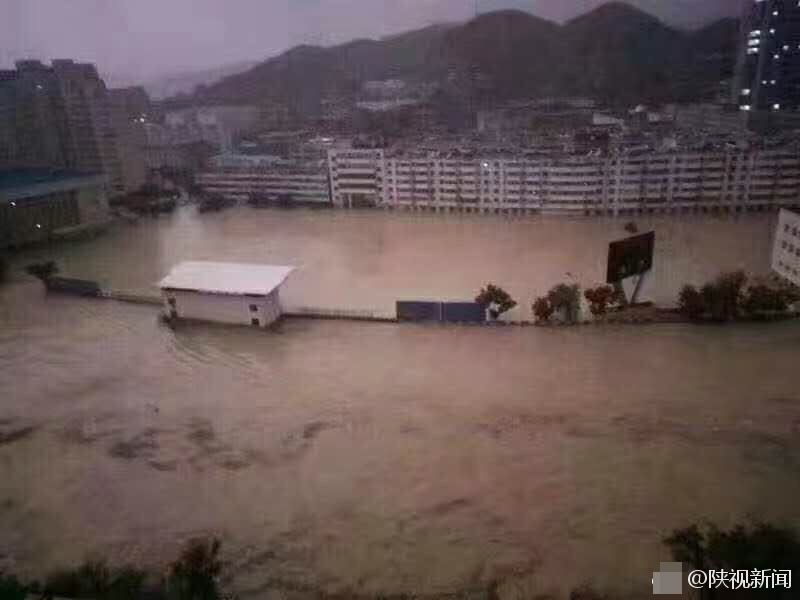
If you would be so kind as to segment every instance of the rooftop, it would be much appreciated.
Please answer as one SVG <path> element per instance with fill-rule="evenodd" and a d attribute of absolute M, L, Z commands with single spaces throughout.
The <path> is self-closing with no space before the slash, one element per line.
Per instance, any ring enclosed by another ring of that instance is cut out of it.
<path fill-rule="evenodd" d="M 218 294 L 266 296 L 282 284 L 295 268 L 291 266 L 284 266 L 257 264 L 193 261 L 176 264 L 166 277 L 160 281 L 159 287 L 163 289 L 179 289 Z"/>
<path fill-rule="evenodd" d="M 57 169 L 44 169 L 23 168 L 19 169 L 0 170 L 0 200 L 15 200 L 94 184 L 102 180 L 103 176 L 99 174 Z"/>

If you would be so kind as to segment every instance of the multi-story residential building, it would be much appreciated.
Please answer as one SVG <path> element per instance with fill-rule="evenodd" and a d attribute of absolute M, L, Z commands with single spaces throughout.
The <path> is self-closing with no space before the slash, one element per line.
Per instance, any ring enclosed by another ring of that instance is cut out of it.
<path fill-rule="evenodd" d="M 38 61 L 19 61 L 16 70 L 0 71 L 0 167 L 67 167 L 75 164 L 76 160 L 71 131 L 60 81 L 53 70 Z"/>
<path fill-rule="evenodd" d="M 131 148 L 127 146 L 129 135 L 119 136 L 114 124 L 114 112 L 109 92 L 94 65 L 66 60 L 53 60 L 50 67 L 36 60 L 18 61 L 16 70 L 0 72 L 0 167 L 33 168 L 67 168 L 87 173 L 103 173 L 108 180 L 110 195 L 123 193 L 137 186 L 140 178 L 134 170 L 125 168 L 125 162 L 131 162 Z M 122 152 L 126 160 L 119 160 Z"/>
<path fill-rule="evenodd" d="M 671 107 L 675 127 L 680 130 L 695 132 L 710 132 L 731 135 L 742 135 L 746 130 L 746 121 L 745 116 L 741 111 L 729 110 L 727 106 L 719 104 L 707 103 L 703 104 L 688 104 Z"/>
<path fill-rule="evenodd" d="M 146 183 L 148 176 L 148 170 L 146 158 L 147 135 L 145 126 L 149 119 L 151 111 L 149 99 L 144 89 L 140 87 L 113 89 L 109 91 L 111 110 L 111 119 L 117 145 L 117 154 L 119 159 L 121 180 L 124 192 L 128 193 L 136 190 Z"/>
<path fill-rule="evenodd" d="M 734 101 L 745 111 L 765 111 L 769 112 L 792 111 L 800 109 L 800 4 L 795 0 L 744 0 L 738 62 Z"/>
<path fill-rule="evenodd" d="M 216 146 L 225 151 L 232 149 L 234 138 L 242 132 L 250 130 L 258 123 L 259 111 L 256 106 L 228 106 L 220 105 L 185 109 L 168 112 L 165 116 L 164 124 L 171 143 L 176 144 L 188 144 L 202 141 Z"/>
<path fill-rule="evenodd" d="M 394 157 L 382 150 L 330 150 L 329 163 L 333 204 L 344 207 L 365 205 L 422 210 L 525 214 L 531 213 L 624 214 L 638 212 L 724 211 L 759 210 L 800 204 L 800 156 L 793 148 L 762 151 L 674 152 L 622 153 L 612 156 L 530 158 L 523 154 L 471 155 L 436 152 Z"/>
<path fill-rule="evenodd" d="M 331 196 L 334 206 L 350 208 L 364 206 L 380 206 L 386 204 L 384 178 L 385 164 L 384 151 L 380 149 L 333 149 L 328 151 L 328 164 L 330 173 L 331 191 Z"/>
<path fill-rule="evenodd" d="M 76 63 L 71 59 L 52 60 L 52 69 L 59 83 L 64 102 L 74 155 L 74 159 L 69 166 L 85 172 L 97 172 L 104 173 L 109 177 L 111 194 L 123 193 L 125 189 L 120 162 L 117 152 L 117 143 L 111 120 L 111 109 L 108 92 L 94 65 L 86 63 Z"/>
<path fill-rule="evenodd" d="M 197 184 L 209 193 L 217 193 L 232 199 L 253 201 L 257 203 L 285 203 L 303 205 L 330 205 L 331 199 L 326 160 L 304 161 L 285 160 L 272 156 L 233 155 L 222 155 L 212 160 L 213 168 L 197 175 Z"/>

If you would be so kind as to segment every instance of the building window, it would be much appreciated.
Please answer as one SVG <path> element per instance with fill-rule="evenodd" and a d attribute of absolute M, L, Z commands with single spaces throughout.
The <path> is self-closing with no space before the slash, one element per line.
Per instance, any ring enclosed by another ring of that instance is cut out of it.
<path fill-rule="evenodd" d="M 260 326 L 260 321 L 258 318 L 254 318 L 252 319 L 251 320 L 251 325 L 256 326 Z"/>
<path fill-rule="evenodd" d="M 250 312 L 257 312 L 258 310 L 258 306 L 254 304 L 250 304 L 249 307 Z"/>
<path fill-rule="evenodd" d="M 174 298 L 168 298 L 168 303 L 171 307 L 175 307 L 176 305 L 176 299 Z"/>

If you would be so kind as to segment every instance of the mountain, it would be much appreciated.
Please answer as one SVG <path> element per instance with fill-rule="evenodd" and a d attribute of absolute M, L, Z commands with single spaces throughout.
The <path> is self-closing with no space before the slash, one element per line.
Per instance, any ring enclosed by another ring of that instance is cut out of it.
<path fill-rule="evenodd" d="M 626 0 L 630 5 L 655 16 L 670 26 L 686 30 L 690 30 L 705 26 L 723 18 L 736 16 L 741 13 L 741 2 L 737 0 Z M 556 0 L 536 2 L 529 0 L 480 0 L 481 10 L 488 11 L 513 8 L 530 11 L 542 18 L 560 23 L 564 23 L 580 14 L 587 13 L 601 6 L 606 0 Z"/>
<path fill-rule="evenodd" d="M 560 49 L 561 28 L 554 23 L 540 19 L 522 11 L 500 11 L 482 15 L 460 27 L 452 29 L 446 33 L 440 55 L 432 58 L 441 62 L 444 68 L 461 79 L 468 85 L 473 81 L 481 98 L 510 98 L 530 95 L 541 91 L 554 92 L 558 89 L 560 72 L 552 66 L 561 62 Z"/>
<path fill-rule="evenodd" d="M 229 76 L 246 71 L 257 65 L 259 61 L 246 61 L 209 69 L 171 74 L 145 82 L 142 84 L 152 99 L 159 100 L 181 94 L 192 94 L 196 88 L 202 85 L 209 85 L 217 82 Z"/>
<path fill-rule="evenodd" d="M 469 98 L 483 105 L 535 96 L 572 94 L 588 95 L 617 104 L 710 98 L 722 78 L 730 77 L 737 41 L 737 20 L 728 18 L 691 33 L 671 28 L 653 16 L 624 3 L 611 2 L 562 25 L 540 19 L 524 11 L 508 10 L 484 14 L 461 25 L 438 25 L 377 40 L 358 40 L 328 48 L 301 45 L 246 71 L 201 88 L 184 101 L 198 104 L 259 102 L 268 99 L 287 103 L 303 116 L 318 114 L 323 97 L 355 99 L 364 81 L 392 78 L 437 84 L 446 98 Z"/>
<path fill-rule="evenodd" d="M 682 47 L 686 41 L 685 35 L 668 27 L 651 15 L 622 3 L 608 3 L 591 12 L 566 23 L 562 30 L 565 58 L 569 65 L 570 91 L 616 101 L 653 101 L 669 96 L 674 59 L 682 53 Z"/>

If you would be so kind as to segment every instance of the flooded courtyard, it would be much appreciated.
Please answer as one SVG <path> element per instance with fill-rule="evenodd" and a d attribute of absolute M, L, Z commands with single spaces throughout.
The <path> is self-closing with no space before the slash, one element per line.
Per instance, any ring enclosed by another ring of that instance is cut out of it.
<path fill-rule="evenodd" d="M 208 326 L 164 327 L 152 307 L 45 295 L 40 284 L 17 274 L 0 291 L 0 561 L 32 575 L 91 556 L 151 566 L 173 557 L 184 540 L 198 534 L 220 535 L 233 589 L 250 598 L 281 585 L 366 592 L 450 592 L 499 576 L 524 577 L 535 591 L 566 590 L 586 580 L 611 589 L 647 591 L 659 561 L 669 559 L 659 540 L 673 529 L 707 517 L 725 525 L 753 516 L 797 525 L 800 518 L 800 398 L 795 373 L 800 323 L 749 324 L 724 327 L 671 325 L 539 329 L 426 326 L 287 320 L 275 332 Z M 184 210 L 169 218 L 118 227 L 94 240 L 27 251 L 14 264 L 54 258 L 68 276 L 96 278 L 112 289 L 155 294 L 154 284 L 174 263 L 188 258 L 298 265 L 282 293 L 286 305 L 361 309 L 390 314 L 396 299 L 436 298 L 469 299 L 489 280 L 507 288 L 520 304 L 516 316 L 528 319 L 531 300 L 557 282 L 603 283 L 607 242 L 627 235 L 620 220 L 403 215 L 372 212 L 259 211 L 242 208 L 210 216 Z M 683 283 L 702 283 L 722 270 L 743 268 L 754 274 L 767 274 L 773 222 L 769 216 L 640 219 L 639 229 L 657 231 L 655 268 L 642 297 L 670 305 Z"/>

